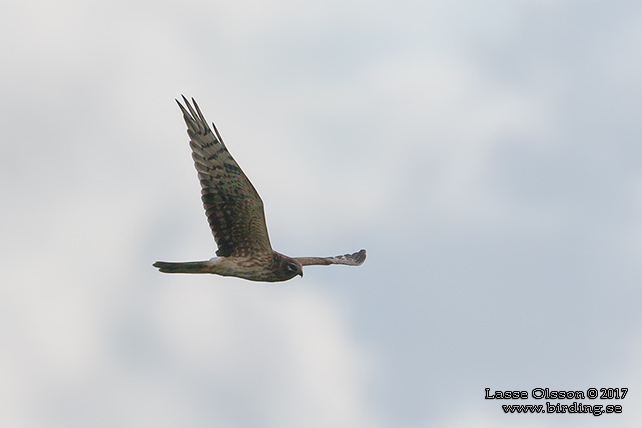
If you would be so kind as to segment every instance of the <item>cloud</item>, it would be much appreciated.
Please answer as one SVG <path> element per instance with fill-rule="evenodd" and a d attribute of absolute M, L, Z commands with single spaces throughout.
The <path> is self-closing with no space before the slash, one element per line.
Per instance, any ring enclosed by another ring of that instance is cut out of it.
<path fill-rule="evenodd" d="M 484 387 L 524 388 L 545 380 L 576 388 L 582 382 L 634 388 L 638 382 L 634 334 L 639 328 L 639 137 L 638 6 L 544 2 L 511 4 L 416 2 L 369 4 L 360 1 L 293 4 L 289 2 L 69 3 L 9 3 L 0 28 L 5 56 L 1 73 L 0 186 L 2 197 L 0 296 L 0 397 L 6 406 L 0 420 L 6 426 L 427 426 L 495 426 L 514 422 L 480 399 Z M 263 286 L 227 278 L 162 276 L 149 265 L 157 259 L 182 260 L 210 258 L 215 248 L 203 214 L 182 120 L 172 99 L 182 93 L 197 98 L 207 118 L 216 121 L 231 151 L 264 198 L 273 245 L 283 253 L 328 255 L 368 248 L 369 261 L 360 269 L 310 268 L 304 279 L 279 286 Z M 622 421 L 632 426 L 638 415 L 627 401 Z M 569 423 L 550 418 L 543 424 Z"/>

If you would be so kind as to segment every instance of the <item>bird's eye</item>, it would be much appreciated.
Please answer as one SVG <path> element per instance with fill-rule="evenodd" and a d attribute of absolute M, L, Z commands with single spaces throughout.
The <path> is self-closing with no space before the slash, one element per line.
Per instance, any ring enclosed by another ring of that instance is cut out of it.
<path fill-rule="evenodd" d="M 291 271 L 295 272 L 297 271 L 297 267 L 293 264 L 287 264 L 287 269 Z"/>

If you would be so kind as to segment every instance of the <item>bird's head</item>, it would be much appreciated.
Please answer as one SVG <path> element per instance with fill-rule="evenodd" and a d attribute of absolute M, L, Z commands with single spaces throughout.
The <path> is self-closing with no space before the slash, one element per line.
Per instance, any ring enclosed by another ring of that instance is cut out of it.
<path fill-rule="evenodd" d="M 296 260 L 292 258 L 279 254 L 278 253 L 279 258 L 277 264 L 277 268 L 279 276 L 286 280 L 290 279 L 298 275 L 303 277 L 303 268 L 301 264 Z"/>

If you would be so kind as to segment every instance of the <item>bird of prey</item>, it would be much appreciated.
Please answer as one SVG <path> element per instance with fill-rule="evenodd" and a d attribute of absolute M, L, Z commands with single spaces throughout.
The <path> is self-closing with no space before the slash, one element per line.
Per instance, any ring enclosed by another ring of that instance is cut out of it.
<path fill-rule="evenodd" d="M 158 261 L 152 265 L 165 273 L 206 273 L 243 278 L 248 280 L 270 282 L 286 281 L 297 275 L 303 276 L 302 266 L 339 264 L 353 266 L 359 266 L 365 261 L 366 253 L 364 249 L 352 254 L 330 257 L 288 257 L 273 250 L 270 243 L 264 214 L 263 203 L 255 188 L 228 151 L 214 123 L 212 132 L 195 100 L 192 98 L 193 107 L 183 95 L 184 106 L 177 100 L 187 126 L 192 155 L 202 188 L 201 197 L 218 249 L 214 258 L 205 261 L 183 262 L 168 262 Z"/>

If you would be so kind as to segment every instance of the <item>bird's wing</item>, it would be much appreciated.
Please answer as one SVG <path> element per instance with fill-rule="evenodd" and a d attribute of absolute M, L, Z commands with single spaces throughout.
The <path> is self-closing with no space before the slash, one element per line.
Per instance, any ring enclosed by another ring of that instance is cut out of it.
<path fill-rule="evenodd" d="M 217 256 L 225 257 L 233 255 L 242 256 L 259 252 L 272 251 L 269 239 L 264 212 L 263 203 L 257 191 L 228 151 L 214 124 L 214 135 L 197 104 L 192 97 L 193 107 L 183 95 L 187 110 L 180 102 L 176 100 L 183 113 L 192 150 L 192 155 L 202 188 L 202 199 L 208 220 L 218 248 Z"/>
<path fill-rule="evenodd" d="M 317 265 L 323 265 L 340 264 L 354 266 L 359 266 L 366 260 L 366 250 L 363 249 L 356 253 L 330 257 L 296 257 L 295 260 L 299 262 L 302 266 Z"/>

